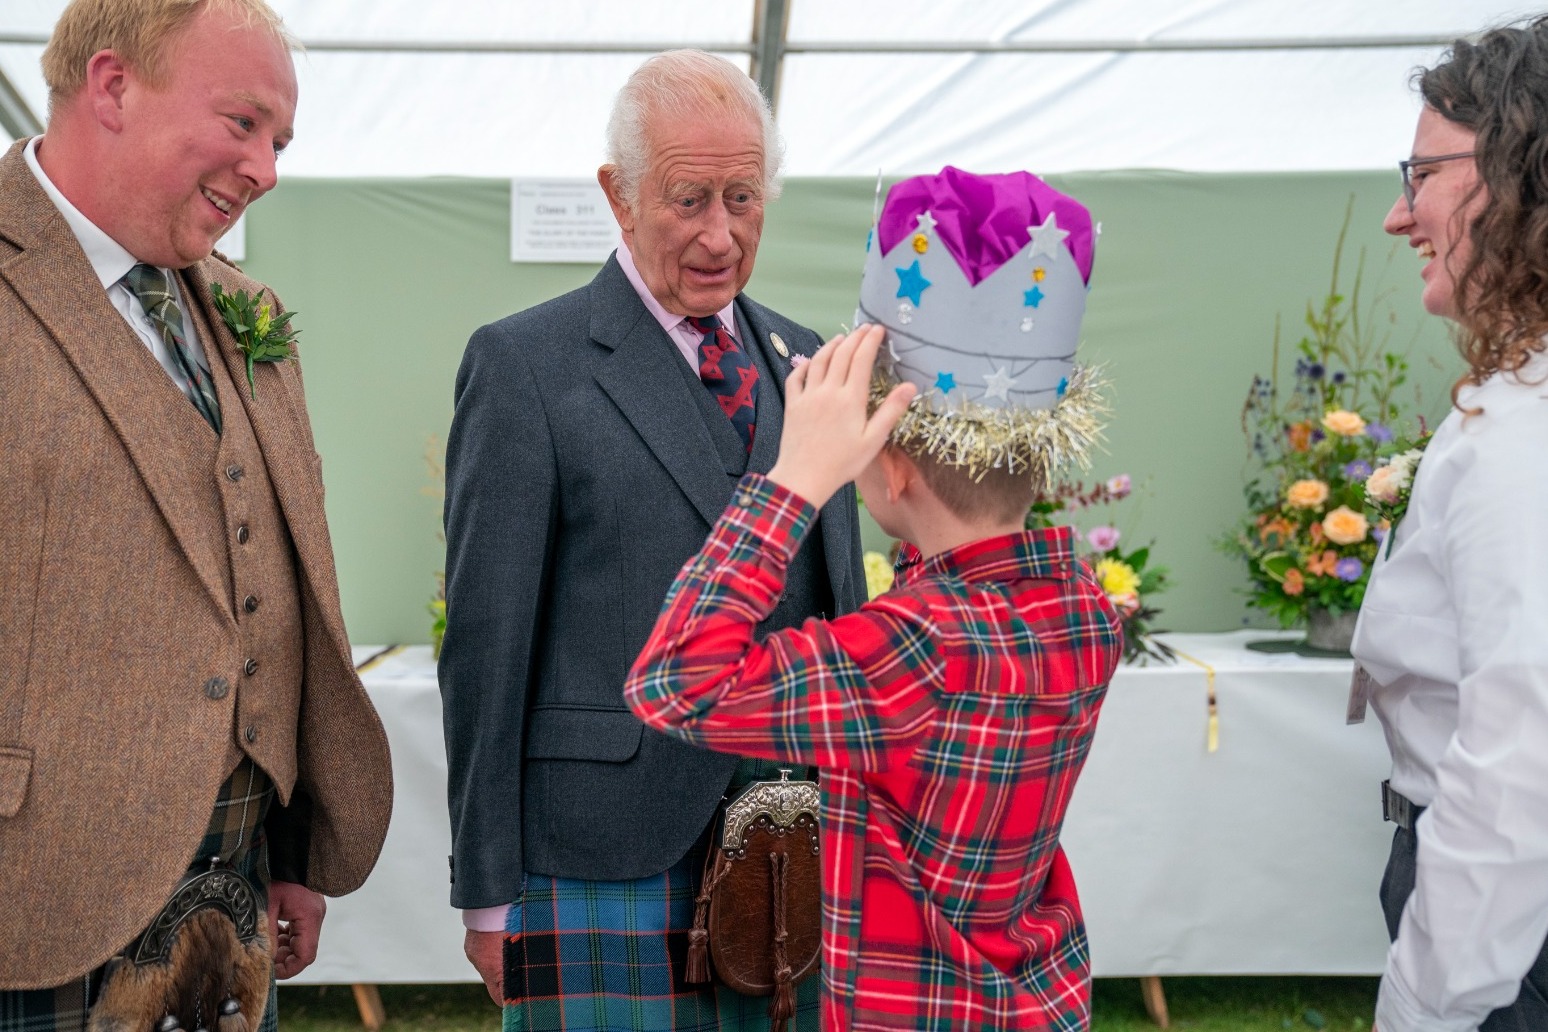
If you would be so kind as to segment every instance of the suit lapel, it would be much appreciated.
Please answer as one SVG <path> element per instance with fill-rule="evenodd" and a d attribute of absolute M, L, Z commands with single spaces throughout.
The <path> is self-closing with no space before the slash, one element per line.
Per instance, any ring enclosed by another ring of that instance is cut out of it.
<path fill-rule="evenodd" d="M 701 418 L 685 377 L 669 363 L 681 360 L 669 338 L 646 309 L 614 258 L 609 261 L 591 285 L 594 301 L 590 330 L 592 339 L 613 352 L 596 372 L 595 378 L 710 527 L 719 518 L 728 498 L 727 478 L 721 458 Z"/>
<path fill-rule="evenodd" d="M 791 324 L 776 326 L 765 309 L 743 298 L 738 298 L 738 313 L 750 336 L 747 346 L 757 348 L 767 369 L 772 371 L 780 404 L 764 406 L 765 399 L 760 392 L 757 439 L 755 443 L 755 458 L 766 455 L 768 461 L 754 468 L 765 471 L 771 468 L 777 455 L 783 415 L 784 383 L 793 367 L 790 356 L 801 355 L 811 358 L 810 333 Z M 818 523 L 832 589 L 837 600 L 853 562 L 851 551 L 854 522 L 857 518 L 852 489 L 846 486 L 822 508 Z M 771 339 L 778 332 L 790 355 L 780 355 Z"/>
<path fill-rule="evenodd" d="M 198 518 L 187 486 L 189 478 L 184 449 L 166 446 L 167 427 L 184 415 L 173 406 L 192 407 L 174 390 L 150 393 L 143 388 L 149 377 L 125 373 L 126 366 L 147 364 L 164 376 L 144 345 L 115 310 L 70 229 L 27 168 L 18 143 L 0 163 L 0 231 L 23 248 L 0 268 L 4 277 L 68 360 L 115 432 L 172 533 L 221 613 L 232 615 L 219 572 L 225 542 L 212 539 Z"/>

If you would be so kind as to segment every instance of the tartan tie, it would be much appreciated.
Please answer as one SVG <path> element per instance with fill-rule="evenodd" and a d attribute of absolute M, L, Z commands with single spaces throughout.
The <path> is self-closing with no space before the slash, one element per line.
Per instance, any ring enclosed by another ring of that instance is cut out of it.
<path fill-rule="evenodd" d="M 187 395 L 196 409 L 219 435 L 222 428 L 219 400 L 211 377 L 194 359 L 186 344 L 182 315 L 171 293 L 167 278 L 159 268 L 141 262 L 132 267 L 122 280 L 137 298 L 171 354 L 177 366 L 190 386 Z"/>
<path fill-rule="evenodd" d="M 747 453 L 751 453 L 755 436 L 756 406 L 760 374 L 748 355 L 738 347 L 733 337 L 722 325 L 717 315 L 706 317 L 687 317 L 689 323 L 704 335 L 699 347 L 699 374 L 742 439 Z"/>

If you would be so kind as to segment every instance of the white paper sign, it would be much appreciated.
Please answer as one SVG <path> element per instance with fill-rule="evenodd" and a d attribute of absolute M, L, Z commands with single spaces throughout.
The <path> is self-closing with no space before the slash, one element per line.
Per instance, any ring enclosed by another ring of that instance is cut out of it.
<path fill-rule="evenodd" d="M 600 185 L 592 179 L 544 179 L 516 178 L 512 181 L 512 205 L 511 261 L 516 262 L 560 262 L 598 264 L 606 259 L 619 242 L 619 231 Z"/>

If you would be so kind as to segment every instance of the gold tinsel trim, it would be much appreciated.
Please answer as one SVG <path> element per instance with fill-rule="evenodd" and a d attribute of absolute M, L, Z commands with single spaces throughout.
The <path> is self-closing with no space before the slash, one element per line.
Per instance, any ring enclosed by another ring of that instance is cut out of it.
<path fill-rule="evenodd" d="M 935 395 L 922 392 L 910 405 L 891 436 L 892 442 L 910 453 L 927 455 L 947 465 L 965 468 L 978 481 L 989 469 L 1005 467 L 1013 474 L 1024 472 L 1038 481 L 1042 491 L 1052 490 L 1057 475 L 1072 463 L 1089 469 L 1091 448 L 1102 440 L 1102 419 L 1109 411 L 1101 394 L 1106 385 L 1098 369 L 1077 365 L 1071 373 L 1065 394 L 1052 409 L 992 408 L 973 402 L 941 408 Z M 871 383 L 870 400 L 873 410 L 899 382 L 893 375 L 878 368 Z"/>

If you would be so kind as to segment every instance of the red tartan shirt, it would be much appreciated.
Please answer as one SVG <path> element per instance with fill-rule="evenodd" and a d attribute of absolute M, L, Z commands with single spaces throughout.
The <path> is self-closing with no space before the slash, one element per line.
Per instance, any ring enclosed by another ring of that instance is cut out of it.
<path fill-rule="evenodd" d="M 1027 532 L 970 543 L 924 561 L 908 546 L 893 589 L 851 614 L 754 639 L 755 626 L 775 608 L 790 562 L 817 514 L 801 497 L 749 474 L 699 553 L 682 568 L 624 690 L 629 706 L 650 726 L 705 747 L 822 767 L 824 1029 L 951 1029 L 1082 1030 L 1089 1027 L 1089 956 L 1074 880 L 1058 839 L 1071 791 L 1089 748 L 1106 686 L 1122 653 L 1120 620 L 1089 570 L 1076 560 L 1069 528 Z"/>

